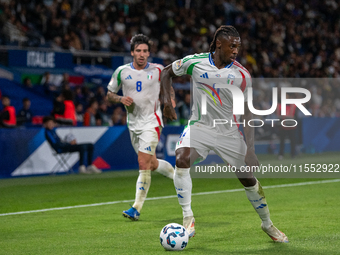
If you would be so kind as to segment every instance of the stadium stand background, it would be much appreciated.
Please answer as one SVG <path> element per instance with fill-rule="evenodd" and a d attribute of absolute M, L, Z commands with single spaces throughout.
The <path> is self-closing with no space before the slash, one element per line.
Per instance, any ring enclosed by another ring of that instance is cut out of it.
<path fill-rule="evenodd" d="M 152 38 L 154 45 L 150 54 L 163 59 L 165 65 L 188 54 L 207 51 L 214 32 L 220 24 L 230 24 L 236 26 L 242 38 L 242 49 L 237 60 L 246 67 L 254 77 L 339 77 L 340 69 L 340 9 L 337 1 L 329 0 L 325 2 L 315 1 L 262 1 L 258 4 L 251 1 L 195 1 L 88 1 L 84 0 L 72 1 L 65 0 L 55 1 L 50 0 L 40 1 L 12 1 L 1 1 L 0 7 L 1 11 L 0 19 L 2 30 L 0 44 L 24 47 L 41 47 L 56 50 L 68 50 L 72 52 L 82 50 L 113 52 L 129 52 L 129 41 L 132 35 L 142 32 Z M 314 93 L 311 108 L 314 109 L 313 116 L 339 116 L 340 108 L 340 86 L 324 86 L 320 88 L 314 86 L 309 88 Z M 260 91 L 254 95 L 270 103 L 268 91 L 257 87 Z M 188 84 L 188 78 L 177 79 L 176 84 Z M 182 102 L 184 96 L 177 99 Z"/>
<path fill-rule="evenodd" d="M 82 126 L 82 117 L 94 97 L 101 107 L 99 118 L 103 119 L 99 125 L 124 125 L 126 116 L 123 108 L 105 101 L 106 86 L 114 69 L 121 63 L 131 61 L 129 41 L 134 34 L 143 33 L 149 36 L 153 42 L 150 56 L 166 65 L 177 59 L 193 53 L 209 51 L 209 46 L 216 28 L 223 24 L 234 25 L 238 30 L 242 39 L 242 47 L 237 60 L 247 68 L 254 78 L 332 78 L 337 81 L 340 73 L 340 5 L 335 0 L 319 1 L 290 1 L 268 0 L 257 2 L 245 0 L 237 1 L 227 1 L 219 0 L 206 2 L 201 0 L 146 1 L 68 0 L 38 0 L 32 1 L 0 0 L 0 78 L 0 89 L 3 94 L 9 94 L 16 109 L 20 110 L 22 97 L 29 97 L 32 102 L 32 111 L 34 115 L 41 116 L 51 113 L 53 106 L 52 102 L 62 88 L 71 89 L 74 93 L 77 109 L 78 125 Z M 314 117 L 336 118 L 340 116 L 340 82 L 311 82 L 302 85 L 312 92 L 312 98 L 307 107 Z M 53 68 L 34 68 L 20 65 L 12 66 L 9 60 L 16 50 L 61 54 L 65 57 L 64 65 Z M 175 125 L 185 124 L 188 112 L 187 95 L 190 91 L 189 77 L 184 76 L 173 80 L 176 91 L 179 121 L 166 124 Z M 261 110 L 268 109 L 271 105 L 271 85 L 254 82 L 254 96 L 255 108 Z M 46 72 L 51 73 L 58 88 L 56 92 L 48 93 L 42 82 Z M 256 128 L 256 140 L 266 139 L 273 140 L 277 138 L 277 133 L 274 128 L 270 133 Z"/>

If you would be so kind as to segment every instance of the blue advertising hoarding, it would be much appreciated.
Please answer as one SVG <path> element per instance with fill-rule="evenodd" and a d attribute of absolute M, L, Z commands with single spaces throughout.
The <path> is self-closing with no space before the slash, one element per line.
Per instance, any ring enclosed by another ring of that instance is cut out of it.
<path fill-rule="evenodd" d="M 67 53 L 48 51 L 39 51 L 31 50 L 33 51 L 21 50 L 8 50 L 8 65 L 11 67 L 37 68 L 48 69 L 54 68 L 67 69 L 72 69 L 74 65 L 73 62 L 73 57 L 72 53 Z"/>

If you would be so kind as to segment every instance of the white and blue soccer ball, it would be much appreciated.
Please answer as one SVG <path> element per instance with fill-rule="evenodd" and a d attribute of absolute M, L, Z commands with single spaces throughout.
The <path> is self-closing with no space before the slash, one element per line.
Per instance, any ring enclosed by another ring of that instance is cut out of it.
<path fill-rule="evenodd" d="M 174 251 L 179 251 L 184 249 L 187 245 L 189 240 L 189 236 L 187 231 L 186 230 L 182 225 L 175 223 L 170 223 L 163 227 L 160 233 L 160 242 L 163 247 L 167 250 Z"/>

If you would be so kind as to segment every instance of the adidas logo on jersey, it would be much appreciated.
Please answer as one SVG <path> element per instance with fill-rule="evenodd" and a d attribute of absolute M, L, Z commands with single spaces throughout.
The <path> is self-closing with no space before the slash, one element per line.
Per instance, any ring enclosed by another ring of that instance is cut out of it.
<path fill-rule="evenodd" d="M 151 147 L 150 146 L 146 148 L 145 149 L 145 150 L 150 151 L 151 151 Z"/>
<path fill-rule="evenodd" d="M 207 72 L 203 74 L 199 77 L 209 79 Z"/>
<path fill-rule="evenodd" d="M 124 79 L 127 80 L 132 79 L 131 75 L 129 75 Z"/>

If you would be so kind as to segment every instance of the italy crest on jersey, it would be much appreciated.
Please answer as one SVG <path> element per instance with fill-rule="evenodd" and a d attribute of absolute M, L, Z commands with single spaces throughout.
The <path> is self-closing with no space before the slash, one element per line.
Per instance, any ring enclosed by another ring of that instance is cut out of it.
<path fill-rule="evenodd" d="M 151 80 L 153 76 L 153 72 L 148 72 L 147 75 L 147 79 L 150 80 Z"/>
<path fill-rule="evenodd" d="M 231 74 L 229 74 L 227 78 L 227 84 L 229 85 L 233 85 L 235 78 L 235 76 Z"/>

